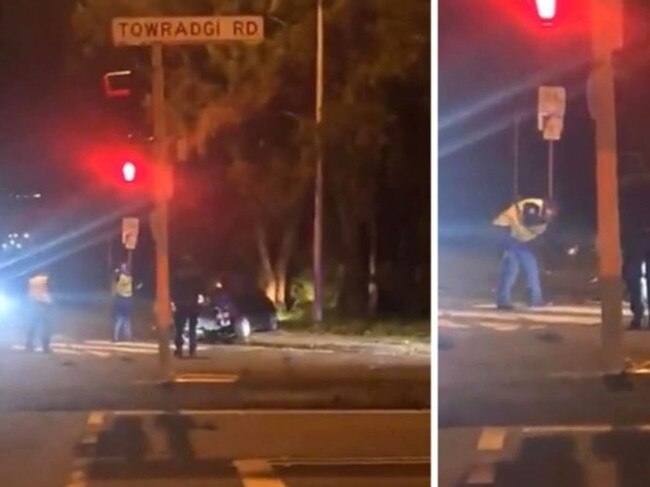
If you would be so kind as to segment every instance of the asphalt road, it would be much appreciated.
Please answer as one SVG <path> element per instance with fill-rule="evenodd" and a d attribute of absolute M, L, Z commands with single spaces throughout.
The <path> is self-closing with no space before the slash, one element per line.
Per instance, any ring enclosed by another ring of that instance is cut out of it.
<path fill-rule="evenodd" d="M 68 328 L 59 323 L 51 354 L 25 352 L 20 345 L 22 338 L 15 328 L 0 331 L 0 484 L 13 487 L 180 486 L 228 485 L 251 487 L 337 486 L 425 486 L 430 484 L 430 358 L 425 356 L 234 346 L 200 346 L 197 359 L 174 360 L 176 382 L 164 385 L 159 382 L 157 344 L 144 340 L 116 344 L 107 340 L 99 319 L 95 322 L 79 320 Z"/>
<path fill-rule="evenodd" d="M 64 487 L 134 486 L 151 487 L 212 485 L 258 487 L 329 486 L 430 486 L 429 447 L 430 415 L 426 412 L 404 411 L 276 411 L 179 411 L 172 413 L 160 411 L 94 411 L 87 413 L 6 413 L 0 415 L 0 476 L 4 485 L 15 487 Z"/>
<path fill-rule="evenodd" d="M 601 359 L 597 306 L 552 306 L 544 310 L 500 313 L 485 307 L 475 307 L 447 313 L 441 323 L 442 347 L 439 352 L 439 484 L 446 487 L 485 485 L 506 487 L 531 486 L 625 487 L 650 485 L 650 375 L 646 373 L 606 375 Z M 650 331 L 625 333 L 625 354 L 639 364 L 650 360 Z"/>
<path fill-rule="evenodd" d="M 117 345 L 102 341 L 92 340 L 84 342 L 55 342 L 53 354 L 30 353 L 9 347 L 0 349 L 0 411 L 64 411 L 105 409 L 320 408 L 384 408 L 397 409 L 428 408 L 430 402 L 429 361 L 428 357 L 388 356 L 359 353 L 321 353 L 317 351 L 266 349 L 252 347 L 212 346 L 200 349 L 198 358 L 173 361 L 181 382 L 166 386 L 158 384 L 158 362 L 155 343 L 137 342 Z"/>

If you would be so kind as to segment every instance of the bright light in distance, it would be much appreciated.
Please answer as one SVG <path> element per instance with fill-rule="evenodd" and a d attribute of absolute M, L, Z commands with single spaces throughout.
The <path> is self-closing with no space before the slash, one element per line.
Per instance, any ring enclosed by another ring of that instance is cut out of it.
<path fill-rule="evenodd" d="M 9 297 L 2 293 L 0 293 L 0 314 L 4 314 L 8 312 L 11 308 L 13 303 L 11 299 Z"/>
<path fill-rule="evenodd" d="M 136 174 L 136 167 L 134 163 L 129 161 L 128 161 L 123 164 L 122 169 L 122 174 L 125 182 L 132 182 L 135 180 Z"/>
<path fill-rule="evenodd" d="M 553 20 L 556 14 L 556 0 L 535 0 L 536 7 L 537 13 L 541 20 L 548 21 Z"/>
<path fill-rule="evenodd" d="M 24 233 L 23 236 L 24 239 L 28 239 L 30 238 L 30 234 L 28 233 Z"/>

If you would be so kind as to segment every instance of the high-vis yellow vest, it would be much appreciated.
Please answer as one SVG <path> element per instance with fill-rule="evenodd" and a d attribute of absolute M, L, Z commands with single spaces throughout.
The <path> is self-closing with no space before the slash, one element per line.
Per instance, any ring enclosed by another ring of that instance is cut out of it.
<path fill-rule="evenodd" d="M 122 273 L 120 273 L 117 280 L 114 285 L 114 292 L 117 296 L 124 297 L 132 297 L 133 293 L 132 288 L 132 284 L 133 280 L 132 277 Z"/>
<path fill-rule="evenodd" d="M 510 227 L 510 231 L 512 238 L 523 243 L 530 241 L 542 234 L 547 229 L 547 224 L 536 225 L 527 227 L 523 223 L 523 213 L 524 205 L 531 203 L 540 207 L 540 211 L 544 206 L 544 200 L 537 198 L 526 198 L 512 205 L 496 217 L 493 221 L 493 225 L 504 227 Z"/>
<path fill-rule="evenodd" d="M 51 297 L 49 291 L 49 276 L 45 274 L 40 274 L 30 278 L 28 282 L 28 294 L 29 298 L 35 301 L 43 303 L 51 303 Z"/>

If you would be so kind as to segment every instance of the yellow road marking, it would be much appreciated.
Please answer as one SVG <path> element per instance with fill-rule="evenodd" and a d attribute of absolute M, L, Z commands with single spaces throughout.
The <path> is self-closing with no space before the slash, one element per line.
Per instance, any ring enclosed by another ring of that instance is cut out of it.
<path fill-rule="evenodd" d="M 268 461 L 261 459 L 247 459 L 245 460 L 237 460 L 233 462 L 235 467 L 238 471 L 244 487 L 286 487 L 286 484 L 279 479 Z"/>
<path fill-rule="evenodd" d="M 476 448 L 480 451 L 498 451 L 503 449 L 505 438 L 507 432 L 505 428 L 487 427 L 483 429 Z"/>

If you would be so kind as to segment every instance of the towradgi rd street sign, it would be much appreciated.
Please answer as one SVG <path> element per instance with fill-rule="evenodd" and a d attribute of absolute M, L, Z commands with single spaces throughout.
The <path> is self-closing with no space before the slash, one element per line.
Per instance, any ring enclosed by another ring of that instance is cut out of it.
<path fill-rule="evenodd" d="M 119 46 L 131 45 L 170 44 L 188 44 L 231 41 L 260 42 L 264 40 L 264 27 L 263 16 L 224 16 L 210 17 L 202 16 L 200 17 L 120 17 L 112 19 L 112 37 L 114 45 Z"/>

